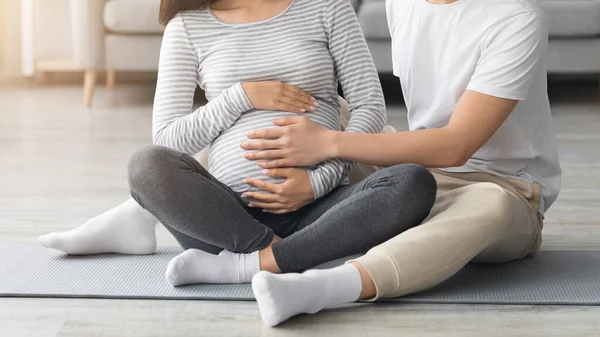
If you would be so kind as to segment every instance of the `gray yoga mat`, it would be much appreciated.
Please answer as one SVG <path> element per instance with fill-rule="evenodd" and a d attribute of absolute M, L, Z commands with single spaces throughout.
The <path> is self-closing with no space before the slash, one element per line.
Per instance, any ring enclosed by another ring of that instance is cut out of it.
<path fill-rule="evenodd" d="M 100 255 L 96 256 L 69 256 L 33 245 L 0 245 L 0 297 L 53 297 L 204 300 L 254 300 L 250 285 L 200 285 L 172 288 L 164 278 L 164 271 L 169 260 L 181 251 L 175 247 L 161 247 L 156 255 L 140 256 Z M 499 304 L 600 305 L 600 252 L 542 252 L 534 257 L 503 265 L 470 265 L 453 278 L 435 288 L 423 293 L 399 299 L 385 300 L 385 302 Z"/>

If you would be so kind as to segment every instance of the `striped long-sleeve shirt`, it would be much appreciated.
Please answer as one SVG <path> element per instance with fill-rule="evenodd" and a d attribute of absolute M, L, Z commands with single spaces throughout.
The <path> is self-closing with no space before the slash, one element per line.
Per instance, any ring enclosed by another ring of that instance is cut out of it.
<path fill-rule="evenodd" d="M 277 183 L 281 180 L 264 176 L 256 163 L 245 159 L 240 144 L 247 139 L 246 134 L 252 130 L 273 127 L 272 118 L 294 115 L 290 112 L 258 110 L 253 108 L 240 83 L 274 80 L 300 87 L 317 99 L 319 106 L 316 111 L 305 115 L 329 130 L 340 130 L 338 91 L 339 82 L 348 101 L 351 116 L 346 132 L 380 132 L 386 123 L 385 106 L 381 87 L 374 64 L 354 11 L 348 0 L 294 0 L 286 10 L 268 20 L 244 24 L 232 24 L 221 21 L 208 9 L 180 12 L 166 27 L 161 50 L 158 81 L 153 114 L 153 134 L 155 144 L 166 146 L 192 155 L 210 145 L 209 158 L 210 171 L 216 178 L 237 192 L 255 190 L 243 182 L 244 178 L 253 177 Z M 352 164 L 341 160 L 332 160 L 307 168 L 316 198 L 320 198 L 345 181 Z M 204 90 L 208 103 L 193 112 L 193 95 L 198 84 Z"/>

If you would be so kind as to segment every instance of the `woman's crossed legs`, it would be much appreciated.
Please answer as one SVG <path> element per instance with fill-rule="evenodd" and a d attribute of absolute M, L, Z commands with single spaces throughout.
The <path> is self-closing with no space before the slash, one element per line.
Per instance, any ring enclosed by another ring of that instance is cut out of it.
<path fill-rule="evenodd" d="M 213 281 L 219 270 L 202 268 L 202 265 L 228 266 L 229 272 L 220 282 L 247 282 L 261 263 L 264 270 L 289 272 L 300 271 L 330 260 L 360 253 L 419 223 L 428 213 L 434 198 L 435 184 L 429 173 L 420 167 L 412 165 L 403 165 L 381 170 L 358 184 L 339 187 L 326 196 L 296 212 L 281 216 L 250 208 L 238 195 L 217 181 L 192 157 L 164 148 L 152 146 L 139 151 L 131 160 L 130 179 L 133 196 L 152 212 L 147 211 L 132 199 L 68 232 L 54 233 L 40 237 L 40 244 L 71 254 L 119 253 L 124 254 L 153 254 L 156 249 L 155 226 L 161 220 L 184 249 L 191 249 L 173 261 L 169 267 L 170 280 L 175 284 Z M 257 263 L 256 252 L 262 250 L 261 258 Z"/>
<path fill-rule="evenodd" d="M 435 198 L 435 181 L 429 172 L 417 165 L 400 165 L 379 171 L 357 184 L 339 187 L 326 196 L 295 212 L 278 215 L 247 207 L 247 202 L 213 177 L 192 157 L 164 147 L 150 146 L 135 153 L 130 164 L 130 185 L 133 197 L 169 229 L 184 249 L 190 249 L 171 262 L 167 272 L 168 279 L 175 285 L 194 283 L 226 283 L 249 282 L 254 274 L 260 270 L 283 273 L 301 271 L 328 261 L 363 252 L 418 224 L 427 216 Z"/>

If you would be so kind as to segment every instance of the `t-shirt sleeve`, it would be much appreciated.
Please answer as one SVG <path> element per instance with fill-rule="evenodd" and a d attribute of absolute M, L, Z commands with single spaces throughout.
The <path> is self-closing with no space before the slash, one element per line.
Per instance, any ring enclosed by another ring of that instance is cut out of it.
<path fill-rule="evenodd" d="M 390 30 L 390 35 L 392 34 L 394 30 L 395 20 L 395 1 L 391 0 L 386 0 L 386 16 L 389 32 Z"/>
<path fill-rule="evenodd" d="M 396 20 L 396 16 L 398 9 L 398 1 L 394 0 L 386 0 L 386 17 L 389 31 L 391 39 L 392 49 L 392 71 L 395 76 L 399 77 L 400 71 L 398 70 L 400 65 L 399 65 L 396 57 L 394 57 L 396 48 L 397 48 L 395 38 L 394 40 L 395 34 L 397 21 Z"/>
<path fill-rule="evenodd" d="M 543 13 L 537 12 L 528 12 L 515 15 L 497 24 L 489 29 L 482 46 L 482 53 L 467 89 L 496 97 L 515 100 L 526 100 L 529 90 L 539 66 L 544 60 L 548 44 L 548 32 L 546 19 Z"/>

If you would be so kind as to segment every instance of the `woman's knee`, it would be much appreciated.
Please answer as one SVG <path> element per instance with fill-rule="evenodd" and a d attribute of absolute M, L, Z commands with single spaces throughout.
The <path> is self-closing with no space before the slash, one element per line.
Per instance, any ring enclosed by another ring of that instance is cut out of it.
<path fill-rule="evenodd" d="M 175 151 L 161 146 L 149 145 L 135 152 L 130 158 L 128 165 L 128 177 L 130 188 L 137 191 L 144 190 L 144 187 L 155 183 L 160 180 L 159 177 L 163 175 L 165 170 L 167 170 L 174 155 Z"/>
<path fill-rule="evenodd" d="M 435 201 L 436 195 L 437 184 L 432 174 L 424 168 L 418 165 L 412 165 L 409 164 L 390 167 L 377 172 L 369 179 L 374 184 L 378 184 L 380 196 L 378 203 L 379 210 L 385 212 L 387 220 L 381 229 L 386 235 L 395 235 L 399 234 L 403 231 L 418 225 L 429 215 Z"/>
<path fill-rule="evenodd" d="M 437 190 L 437 184 L 435 179 L 431 172 L 420 165 L 410 164 L 403 164 L 386 168 L 375 173 L 380 174 L 380 178 L 383 183 L 394 192 L 394 195 L 404 200 L 408 198 L 418 201 L 420 205 L 428 211 L 433 205 L 435 201 Z"/>

